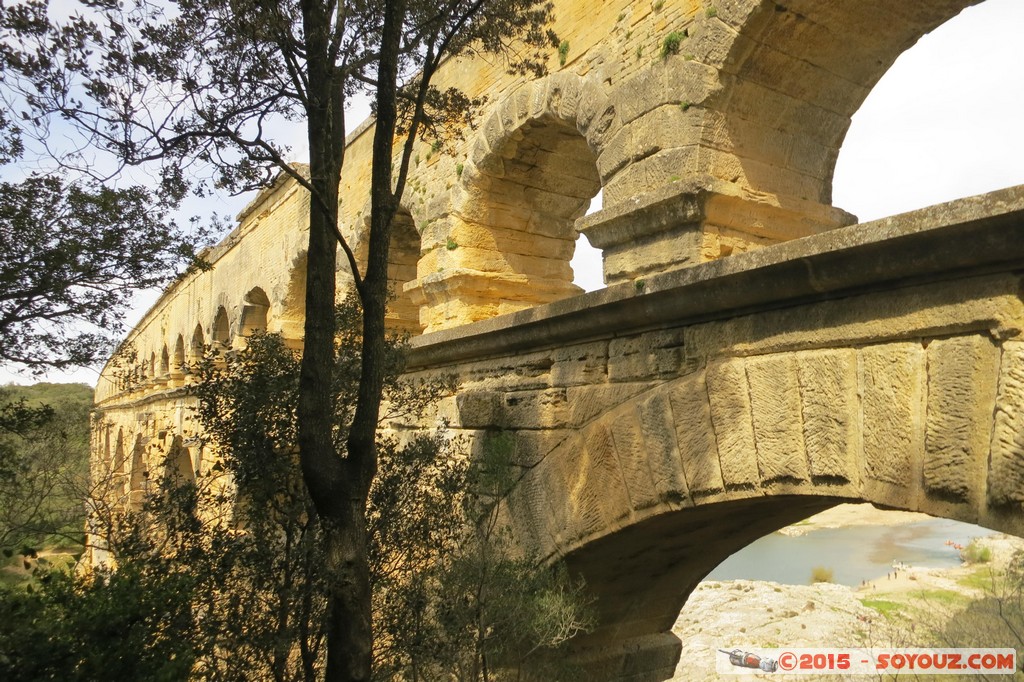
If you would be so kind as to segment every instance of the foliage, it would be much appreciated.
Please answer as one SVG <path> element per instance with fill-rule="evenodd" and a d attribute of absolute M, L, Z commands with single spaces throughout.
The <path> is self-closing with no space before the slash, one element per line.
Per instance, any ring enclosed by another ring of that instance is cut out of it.
<path fill-rule="evenodd" d="M 663 40 L 661 48 L 661 55 L 662 59 L 667 59 L 668 56 L 672 54 L 678 54 L 682 40 L 687 36 L 686 30 L 682 32 L 672 31 Z"/>
<path fill-rule="evenodd" d="M 459 500 L 459 510 L 448 518 L 452 542 L 403 577 L 374 587 L 399 598 L 383 600 L 376 611 L 386 646 L 377 652 L 377 680 L 448 679 L 461 681 L 519 679 L 525 672 L 537 679 L 573 680 L 581 673 L 560 652 L 571 639 L 593 627 L 593 619 L 582 583 L 571 578 L 560 565 L 550 569 L 539 566 L 534 558 L 519 554 L 499 521 L 499 507 L 515 481 L 511 436 L 502 432 L 489 435 L 481 455 L 470 467 L 458 462 L 449 499 Z"/>
<path fill-rule="evenodd" d="M 7 680 L 102 678 L 142 680 L 320 680 L 325 668 L 326 613 L 332 584 L 322 521 L 309 497 L 294 448 L 298 359 L 277 334 L 255 334 L 244 350 L 227 358 L 226 369 L 212 352 L 198 366 L 197 415 L 205 434 L 204 451 L 216 452 L 216 463 L 195 474 L 175 468 L 170 459 L 139 508 L 124 508 L 122 483 L 111 478 L 108 498 L 92 501 L 93 526 L 118 563 L 116 572 L 102 565 L 86 575 L 46 574 L 33 591 L 2 596 L 9 619 L 0 626 L 0 678 Z M 444 432 L 382 435 L 380 467 L 368 502 L 369 555 L 378 635 L 374 650 L 375 680 L 515 680 L 524 668 L 547 679 L 572 679 L 572 671 L 551 653 L 591 623 L 581 599 L 582 586 L 559 569 L 544 570 L 528 557 L 519 556 L 497 525 L 497 509 L 513 480 L 508 435 L 495 434 L 478 463 L 457 455 Z M 336 441 L 343 444 L 359 363 L 358 312 L 351 297 L 338 311 L 337 366 L 334 375 L 338 401 Z M 385 416 L 398 419 L 421 412 L 446 385 L 408 385 L 397 380 L 401 347 L 391 343 Z"/>
<path fill-rule="evenodd" d="M 112 333 L 120 332 L 124 309 L 133 292 L 165 284 L 180 266 L 194 258 L 190 245 L 151 194 L 140 187 L 115 190 L 84 181 L 72 182 L 55 175 L 32 176 L 19 183 L 0 182 L 0 361 L 19 364 L 34 370 L 93 364 L 110 353 Z"/>
<path fill-rule="evenodd" d="M 961 552 L 961 558 L 966 563 L 972 564 L 987 563 L 991 561 L 992 557 L 992 552 L 990 547 L 983 545 L 977 538 L 973 538 Z"/>
<path fill-rule="evenodd" d="M 822 566 L 817 566 L 813 568 L 812 567 L 810 583 L 829 583 L 833 581 L 834 575 L 833 569 Z"/>
<path fill-rule="evenodd" d="M 59 679 L 80 682 L 90 682 L 101 679 L 169 682 L 187 679 L 193 661 L 189 634 L 193 621 L 188 598 L 195 588 L 194 576 L 178 571 L 161 570 L 167 566 L 127 563 L 115 572 L 103 569 L 83 575 L 56 572 L 45 575 L 40 590 L 4 592 L 2 596 L 5 618 L 0 619 L 0 678 L 12 682 Z"/>
<path fill-rule="evenodd" d="M 92 404 L 92 390 L 84 385 L 38 384 L 34 386 L 0 388 L 0 549 L 7 550 L 56 544 L 65 546 L 81 544 L 85 518 L 82 496 L 87 488 L 89 460 L 89 414 Z"/>

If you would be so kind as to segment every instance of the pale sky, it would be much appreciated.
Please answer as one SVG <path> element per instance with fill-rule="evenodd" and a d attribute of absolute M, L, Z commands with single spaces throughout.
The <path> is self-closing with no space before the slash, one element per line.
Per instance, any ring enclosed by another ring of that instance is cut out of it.
<path fill-rule="evenodd" d="M 1024 3 L 1020 0 L 986 0 L 935 30 L 902 55 L 874 89 L 854 118 L 838 159 L 833 184 L 833 204 L 858 216 L 862 222 L 946 201 L 1024 183 L 1024 43 L 1019 36 L 1024 28 Z M 573 264 L 578 284 L 589 290 L 600 287 L 600 258 L 597 250 L 579 246 Z M 94 386 L 98 371 L 85 369 L 66 374 L 52 373 L 45 381 L 80 381 Z M 156 293 L 140 296 L 129 322 L 137 320 L 156 299 Z M 0 382 L 32 383 L 35 379 L 0 369 Z M 222 202 L 219 211 L 236 210 L 233 203 Z"/>

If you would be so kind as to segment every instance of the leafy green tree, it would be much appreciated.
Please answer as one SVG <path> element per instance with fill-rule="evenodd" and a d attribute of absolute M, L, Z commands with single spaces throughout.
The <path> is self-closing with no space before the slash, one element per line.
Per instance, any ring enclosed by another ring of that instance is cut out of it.
<path fill-rule="evenodd" d="M 58 26 L 49 21 L 43 3 L 30 1 L 4 8 L 0 25 L 6 70 L 20 75 L 19 92 L 30 120 L 53 112 L 78 125 L 92 144 L 114 151 L 127 165 L 162 160 L 162 175 L 176 197 L 204 165 L 212 168 L 212 182 L 237 189 L 268 181 L 268 169 L 289 174 L 310 192 L 304 344 L 298 390 L 297 439 L 299 457 L 310 496 L 323 526 L 332 586 L 327 619 L 329 680 L 368 680 L 373 646 L 366 506 L 378 465 L 376 433 L 384 387 L 386 352 L 384 321 L 391 222 L 404 191 L 414 142 L 424 130 L 436 135 L 464 117 L 471 104 L 460 92 L 433 89 L 431 81 L 443 61 L 463 53 L 499 53 L 510 57 L 510 69 L 538 71 L 543 63 L 541 50 L 558 44 L 545 27 L 551 16 L 551 4 L 535 0 L 386 0 L 338 3 L 333 0 L 179 0 L 168 2 L 87 2 L 83 13 Z M 354 91 L 372 91 L 375 101 L 369 248 L 364 272 L 338 227 L 339 185 L 345 154 L 345 101 Z M 337 254 L 339 246 L 349 264 L 361 309 L 361 362 L 356 399 L 339 443 L 333 384 Z M 285 147 L 271 133 L 277 119 L 305 120 L 310 157 L 308 178 L 285 162 Z"/>
<path fill-rule="evenodd" d="M 80 384 L 37 384 L 33 386 L 0 388 L 0 549 L 9 550 L 51 544 L 67 546 L 81 545 L 85 519 L 83 496 L 88 489 L 89 467 L 89 413 L 92 402 L 92 389 Z"/>
<path fill-rule="evenodd" d="M 166 284 L 182 266 L 193 258 L 192 247 L 150 191 L 137 187 L 115 190 L 87 180 L 71 181 L 54 174 L 29 177 L 20 182 L 0 182 L 0 362 L 40 372 L 50 369 L 92 365 L 111 353 L 113 334 L 121 331 L 126 305 L 134 292 Z"/>
<path fill-rule="evenodd" d="M 294 446 L 299 360 L 278 335 L 258 334 L 221 369 L 213 353 L 199 367 L 197 414 L 216 462 L 197 475 L 174 467 L 174 452 L 139 509 L 94 501 L 93 508 L 103 512 L 101 532 L 117 563 L 117 571 L 101 566 L 82 576 L 53 575 L 37 583 L 35 592 L 4 595 L 4 608 L 13 615 L 0 628 L 0 679 L 93 679 L 97 670 L 110 669 L 118 679 L 276 680 L 310 682 L 321 679 L 325 669 L 325 615 L 332 586 L 324 559 L 323 529 L 304 482 Z M 589 622 L 579 598 L 580 587 L 562 572 L 540 570 L 530 558 L 518 556 L 497 530 L 495 504 L 510 483 L 505 449 L 493 448 L 483 462 L 471 465 L 442 430 L 431 434 L 378 434 L 381 467 L 368 500 L 370 574 L 379 634 L 374 644 L 374 680 L 493 680 L 513 678 L 523 669 L 536 673 L 558 670 L 557 679 L 570 679 L 551 652 Z M 416 416 L 445 386 L 400 383 L 401 348 L 389 341 L 386 417 Z M 361 347 L 358 333 L 341 333 L 337 339 L 337 405 L 352 405 Z M 352 298 L 339 309 L 339 329 L 358 329 L 358 312 Z M 337 417 L 337 439 L 343 439 L 347 413 L 342 409 Z"/>

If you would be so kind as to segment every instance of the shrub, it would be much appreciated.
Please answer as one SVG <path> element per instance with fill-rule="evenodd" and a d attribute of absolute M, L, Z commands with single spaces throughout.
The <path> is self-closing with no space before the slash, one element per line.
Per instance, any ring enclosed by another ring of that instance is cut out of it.
<path fill-rule="evenodd" d="M 833 583 L 834 573 L 833 569 L 821 566 L 815 566 L 811 572 L 811 583 Z"/>
<path fill-rule="evenodd" d="M 678 54 L 681 42 L 686 36 L 684 32 L 673 31 L 664 38 L 661 49 L 661 56 L 664 60 L 671 54 Z"/>
<path fill-rule="evenodd" d="M 966 563 L 987 563 L 991 561 L 992 557 L 992 553 L 989 547 L 981 545 L 978 539 L 972 539 L 970 543 L 962 550 L 961 555 L 962 560 Z"/>

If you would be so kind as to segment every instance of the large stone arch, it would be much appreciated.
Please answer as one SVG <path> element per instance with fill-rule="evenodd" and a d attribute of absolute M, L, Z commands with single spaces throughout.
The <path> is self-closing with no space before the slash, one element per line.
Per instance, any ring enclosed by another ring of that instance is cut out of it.
<path fill-rule="evenodd" d="M 932 3 L 842 2 L 739 0 L 717 3 L 692 14 L 689 21 L 675 27 L 679 48 L 618 84 L 611 94 L 624 126 L 613 144 L 630 145 L 632 162 L 606 186 L 606 210 L 582 221 L 580 228 L 604 253 L 605 278 L 608 284 L 637 279 L 854 223 L 857 218 L 832 205 L 831 182 L 837 155 L 853 116 L 871 89 L 899 55 L 924 35 L 978 0 L 942 0 Z"/>
<path fill-rule="evenodd" d="M 701 142 L 707 152 L 702 170 L 718 178 L 776 196 L 830 204 L 832 175 L 838 153 L 852 116 L 896 58 L 926 34 L 979 0 L 941 0 L 923 3 L 893 3 L 882 0 L 827 3 L 806 0 L 725 2 L 705 30 L 710 35 L 720 35 L 731 29 L 741 32 L 728 51 L 717 55 L 707 50 L 698 54 L 719 69 L 720 89 L 705 103 L 708 111 Z"/>
<path fill-rule="evenodd" d="M 1024 398 L 1024 346 L 1017 340 L 1003 341 L 983 331 L 840 347 L 733 355 L 686 366 L 683 375 L 652 388 L 628 384 L 603 401 L 619 403 L 600 412 L 601 398 L 591 398 L 558 405 L 549 393 L 546 418 L 557 423 L 549 408 L 560 409 L 579 420 L 572 430 L 551 432 L 560 441 L 540 461 L 527 461 L 524 475 L 507 499 L 506 518 L 518 543 L 532 556 L 564 559 L 572 571 L 584 578 L 599 610 L 600 627 L 579 644 L 598 655 L 602 675 L 612 666 L 635 666 L 637 649 L 652 666 L 650 680 L 667 678 L 674 667 L 679 646 L 670 630 L 690 592 L 718 564 L 759 537 L 844 501 L 866 501 L 885 508 L 919 511 L 1024 536 L 1024 465 L 1024 420 L 1018 408 Z M 522 413 L 509 406 L 509 417 L 495 416 L 498 424 L 520 421 Z M 530 430 L 517 432 L 512 441 L 530 442 L 537 437 Z M 495 431 L 481 435 L 483 449 Z"/>
<path fill-rule="evenodd" d="M 424 255 L 419 265 L 417 281 L 407 288 L 422 305 L 421 318 L 429 332 L 458 323 L 479 320 L 576 295 L 582 291 L 574 285 L 570 262 L 578 235 L 575 225 L 608 178 L 623 165 L 606 150 L 608 140 L 620 127 L 615 107 L 595 80 L 564 72 L 525 84 L 499 102 L 483 120 L 464 165 L 460 163 L 448 213 L 429 222 L 423 232 Z"/>
<path fill-rule="evenodd" d="M 256 286 L 247 292 L 242 302 L 238 333 L 238 337 L 246 338 L 257 332 L 264 334 L 267 330 L 271 307 L 271 302 L 263 288 Z"/>
<path fill-rule="evenodd" d="M 670 630 L 691 589 L 718 563 L 762 535 L 843 501 L 859 501 L 969 522 L 1024 536 L 1024 346 L 1020 338 L 1024 315 L 1019 275 L 1007 273 L 873 291 L 755 311 L 673 327 L 673 313 L 665 313 L 666 328 L 648 329 L 638 314 L 638 334 L 592 341 L 585 331 L 576 345 L 546 349 L 550 340 L 537 341 L 529 351 L 489 358 L 483 346 L 473 362 L 462 365 L 464 382 L 454 401 L 455 423 L 470 435 L 477 454 L 500 446 L 522 474 L 503 503 L 503 518 L 524 554 L 551 561 L 562 559 L 586 581 L 599 609 L 600 625 L 581 645 L 603 679 L 658 680 L 670 677 L 680 648 Z M 815 288 L 836 271 L 814 268 Z"/>
<path fill-rule="evenodd" d="M 285 291 L 279 316 L 279 328 L 286 341 L 292 346 L 301 347 L 301 340 L 304 335 L 304 327 L 307 263 L 307 252 L 303 249 L 296 254 L 288 265 Z"/>
<path fill-rule="evenodd" d="M 412 213 L 405 205 L 399 205 L 392 219 L 388 254 L 387 277 L 389 299 L 385 315 L 385 324 L 388 329 L 399 334 L 417 335 L 423 331 L 423 325 L 420 320 L 420 311 L 412 293 L 408 290 L 408 285 L 417 279 L 418 265 L 422 252 L 420 230 Z M 357 221 L 364 229 L 354 236 L 353 251 L 360 269 L 365 272 L 369 247 L 369 236 L 371 224 L 371 204 L 368 199 L 364 204 Z M 348 269 L 347 263 L 342 262 L 341 267 Z"/>

